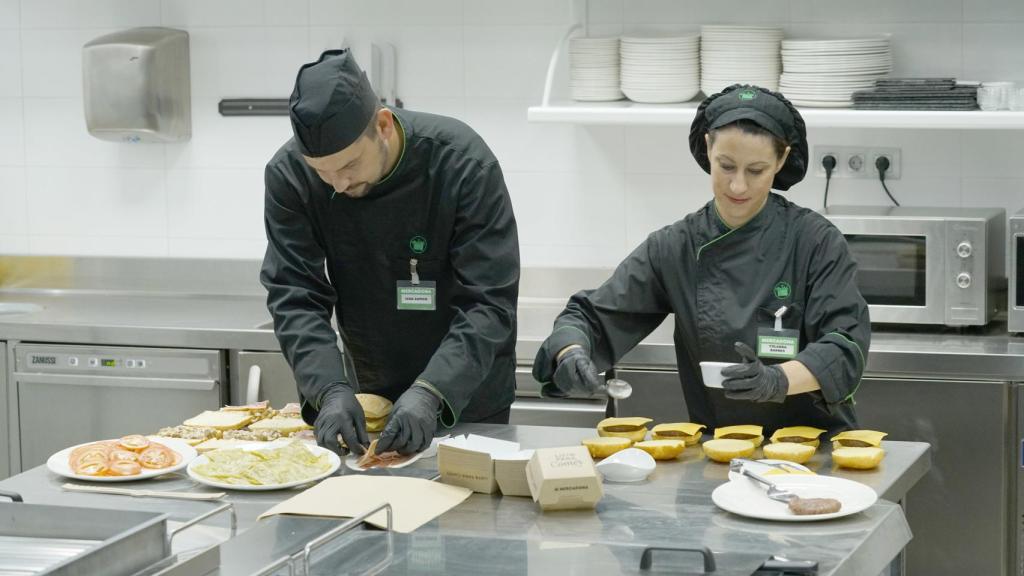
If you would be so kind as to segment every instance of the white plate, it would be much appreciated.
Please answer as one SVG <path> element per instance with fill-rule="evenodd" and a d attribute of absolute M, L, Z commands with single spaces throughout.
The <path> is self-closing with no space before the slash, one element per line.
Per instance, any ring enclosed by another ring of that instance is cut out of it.
<path fill-rule="evenodd" d="M 388 467 L 391 468 L 401 468 L 407 466 L 420 459 L 433 457 L 437 455 L 438 445 L 443 441 L 451 437 L 447 434 L 443 436 L 433 438 L 429 446 L 423 451 L 415 455 L 410 459 L 400 464 Z M 353 470 L 362 472 L 366 470 L 358 466 L 357 462 L 362 457 L 350 454 L 346 459 L 345 463 L 347 467 Z"/>
<path fill-rule="evenodd" d="M 204 485 L 224 489 L 243 491 L 265 491 L 285 489 L 303 485 L 325 478 L 333 474 L 340 467 L 341 461 L 337 454 L 329 450 L 310 443 L 304 443 L 305 447 L 317 456 L 326 453 L 329 459 L 330 467 L 324 472 L 302 480 L 285 483 L 265 485 L 242 485 L 225 483 L 205 477 L 194 471 L 194 467 L 209 462 L 206 454 L 197 456 L 188 466 L 187 471 L 192 479 Z M 238 446 L 243 450 L 247 451 L 280 447 L 288 443 L 292 439 L 280 439 L 269 444 L 265 443 Z"/>
<path fill-rule="evenodd" d="M 698 90 L 664 92 L 666 93 L 631 90 L 625 89 L 623 91 L 627 98 L 635 102 L 657 104 L 687 102 L 697 94 Z"/>
<path fill-rule="evenodd" d="M 46 463 L 48 469 L 56 474 L 73 479 L 94 482 L 118 482 L 133 481 L 151 478 L 178 471 L 186 467 L 197 455 L 196 450 L 185 442 L 175 439 L 149 437 L 150 441 L 162 444 L 172 449 L 180 455 L 181 461 L 174 466 L 158 469 L 143 469 L 142 473 L 131 476 L 93 476 L 76 474 L 71 469 L 68 462 L 69 457 L 72 451 L 81 446 L 94 443 L 99 441 L 85 443 L 64 449 L 50 456 Z"/>
<path fill-rule="evenodd" d="M 358 465 L 358 460 L 362 457 L 351 454 L 345 459 L 345 466 L 352 470 L 362 472 L 367 470 L 359 466 Z M 402 468 L 411 464 L 425 456 L 429 451 L 429 448 L 427 451 L 421 452 L 413 456 L 413 457 L 406 461 L 396 465 L 390 466 L 387 468 Z"/>
<path fill-rule="evenodd" d="M 717 487 L 712 494 L 712 501 L 721 509 L 746 517 L 767 520 L 795 522 L 819 521 L 851 515 L 867 509 L 877 501 L 877 494 L 869 487 L 861 483 L 833 476 L 790 475 L 774 475 L 770 478 L 777 486 L 791 491 L 804 498 L 833 498 L 841 502 L 841 509 L 836 513 L 815 515 L 796 515 L 789 510 L 786 503 L 768 499 L 764 486 L 746 477 L 729 481 Z"/>

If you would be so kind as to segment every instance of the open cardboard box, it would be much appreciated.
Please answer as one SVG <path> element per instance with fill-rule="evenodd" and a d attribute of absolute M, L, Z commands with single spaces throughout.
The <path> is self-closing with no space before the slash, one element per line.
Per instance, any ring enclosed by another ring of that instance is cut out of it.
<path fill-rule="evenodd" d="M 465 487 L 477 492 L 488 494 L 501 490 L 504 495 L 530 496 L 525 474 L 526 465 L 531 455 L 531 451 L 521 451 L 518 443 L 470 434 L 466 436 L 458 436 L 441 442 L 438 446 L 438 465 L 442 483 Z"/>
<path fill-rule="evenodd" d="M 589 509 L 595 507 L 597 502 L 603 497 L 603 486 L 587 447 L 582 446 L 537 449 L 526 466 L 527 481 L 533 498 L 543 510 Z"/>

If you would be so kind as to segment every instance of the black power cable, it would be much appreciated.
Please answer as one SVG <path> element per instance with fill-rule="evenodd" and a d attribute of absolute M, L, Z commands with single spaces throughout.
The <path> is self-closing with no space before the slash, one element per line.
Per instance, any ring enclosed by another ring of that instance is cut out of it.
<path fill-rule="evenodd" d="M 879 156 L 875 162 L 875 166 L 878 171 L 881 184 L 885 192 L 895 206 L 899 207 L 900 205 L 898 201 L 893 196 L 885 184 L 885 172 L 890 168 L 890 162 L 888 158 L 884 156 Z"/>
<path fill-rule="evenodd" d="M 837 163 L 836 158 L 830 154 L 826 154 L 821 161 L 826 174 L 826 184 L 824 194 L 823 208 L 827 208 L 830 181 L 832 173 Z"/>

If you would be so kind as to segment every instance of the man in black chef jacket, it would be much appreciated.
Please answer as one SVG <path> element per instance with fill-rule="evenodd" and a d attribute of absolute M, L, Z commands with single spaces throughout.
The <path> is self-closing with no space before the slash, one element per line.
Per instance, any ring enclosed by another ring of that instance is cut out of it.
<path fill-rule="evenodd" d="M 383 107 L 348 50 L 331 50 L 300 69 L 289 105 L 294 137 L 282 146 L 265 168 L 265 222 L 268 246 L 261 274 L 278 339 L 295 375 L 304 419 L 315 426 L 318 444 L 340 452 L 339 437 L 357 454 L 369 444 L 363 411 L 355 396 L 356 391 L 383 395 L 396 403 L 377 445 L 377 451 L 419 452 L 428 446 L 439 422 L 449 427 L 458 421 L 506 423 L 514 396 L 514 354 L 519 273 L 517 227 L 500 165 L 481 137 L 458 119 Z M 346 373 L 330 320 L 333 311 L 354 371 Z"/>

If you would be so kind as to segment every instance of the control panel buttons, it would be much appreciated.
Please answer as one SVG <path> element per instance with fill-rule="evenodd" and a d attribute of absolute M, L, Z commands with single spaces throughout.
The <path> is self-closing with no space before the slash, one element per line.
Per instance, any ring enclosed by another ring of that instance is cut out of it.
<path fill-rule="evenodd" d="M 146 368 L 146 360 L 142 359 L 137 359 L 135 362 L 136 368 L 142 369 Z"/>
<path fill-rule="evenodd" d="M 136 361 L 133 359 L 129 359 L 125 360 L 125 367 L 128 368 L 135 368 L 136 366 Z"/>
<path fill-rule="evenodd" d="M 959 257 L 965 259 L 971 256 L 973 252 L 973 248 L 970 242 L 966 241 L 962 241 L 957 245 L 956 250 Z"/>
<path fill-rule="evenodd" d="M 972 282 L 972 279 L 970 274 L 966 272 L 961 272 L 956 278 L 956 282 L 959 287 L 963 289 L 969 288 Z"/>
<path fill-rule="evenodd" d="M 88 361 L 88 366 L 92 368 L 100 367 L 99 366 L 99 359 L 97 358 L 89 358 Z"/>
<path fill-rule="evenodd" d="M 79 364 L 79 358 L 77 357 L 72 356 L 68 358 L 68 365 L 72 367 L 77 367 Z"/>

